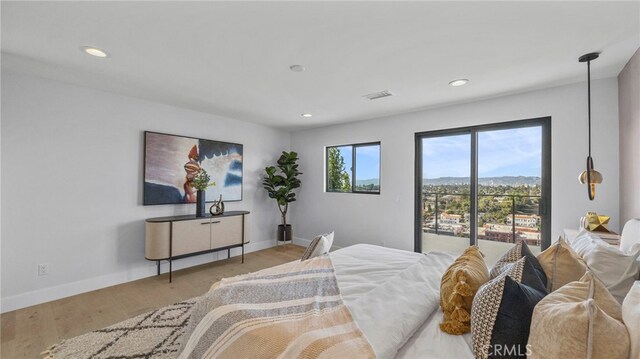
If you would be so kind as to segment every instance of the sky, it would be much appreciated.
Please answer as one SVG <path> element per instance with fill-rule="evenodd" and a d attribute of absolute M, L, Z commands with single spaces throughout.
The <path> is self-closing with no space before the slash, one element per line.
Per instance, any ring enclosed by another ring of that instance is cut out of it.
<path fill-rule="evenodd" d="M 478 132 L 478 177 L 523 176 L 541 176 L 541 147 L 542 139 L 541 127 L 530 127 L 525 128 Z M 452 136 L 428 138 L 423 139 L 423 178 L 452 177 L 470 177 L 470 134 Z"/>
<path fill-rule="evenodd" d="M 356 147 L 356 164 L 357 162 L 356 180 L 374 179 L 379 178 L 380 154 L 380 148 L 378 144 L 370 146 L 362 146 Z M 352 146 L 345 146 L 338 148 L 344 159 L 345 164 L 344 169 L 349 173 L 351 173 L 350 169 L 352 165 Z"/>

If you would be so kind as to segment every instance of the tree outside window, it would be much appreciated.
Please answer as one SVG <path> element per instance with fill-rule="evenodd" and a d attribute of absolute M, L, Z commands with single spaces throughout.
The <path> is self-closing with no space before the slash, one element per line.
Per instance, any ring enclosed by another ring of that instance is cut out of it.
<path fill-rule="evenodd" d="M 361 193 L 380 194 L 380 142 L 368 143 L 349 145 L 326 147 L 326 192 Z"/>

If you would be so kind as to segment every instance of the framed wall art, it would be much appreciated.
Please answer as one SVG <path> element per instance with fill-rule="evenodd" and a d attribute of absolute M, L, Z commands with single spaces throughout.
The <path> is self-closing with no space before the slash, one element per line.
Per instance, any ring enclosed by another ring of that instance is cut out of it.
<path fill-rule="evenodd" d="M 143 205 L 192 203 L 196 202 L 196 191 L 189 183 L 201 168 L 205 169 L 215 184 L 207 188 L 206 197 L 208 201 L 218 200 L 221 194 L 224 201 L 242 201 L 243 173 L 243 145 L 239 144 L 175 135 L 145 131 L 144 158 L 144 176 Z"/>

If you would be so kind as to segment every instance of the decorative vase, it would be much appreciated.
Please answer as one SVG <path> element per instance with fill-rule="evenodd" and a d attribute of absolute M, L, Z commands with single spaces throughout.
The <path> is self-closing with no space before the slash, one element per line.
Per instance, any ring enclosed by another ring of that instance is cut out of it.
<path fill-rule="evenodd" d="M 219 200 L 213 202 L 212 206 L 210 207 L 209 211 L 212 216 L 222 215 L 224 212 L 224 203 L 222 200 L 222 195 L 220 195 Z"/>
<path fill-rule="evenodd" d="M 291 241 L 293 236 L 291 224 L 287 224 L 285 230 L 285 225 L 280 224 L 279 226 L 278 224 L 277 239 L 280 243 L 281 242 Z"/>
<path fill-rule="evenodd" d="M 206 192 L 203 190 L 198 190 L 197 192 L 196 205 L 196 217 L 205 217 L 206 215 Z"/>

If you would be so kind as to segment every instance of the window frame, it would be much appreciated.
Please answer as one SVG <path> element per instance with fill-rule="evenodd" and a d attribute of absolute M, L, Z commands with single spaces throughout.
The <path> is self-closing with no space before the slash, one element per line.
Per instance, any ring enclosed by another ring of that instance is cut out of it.
<path fill-rule="evenodd" d="M 477 245 L 478 241 L 475 223 L 477 219 L 478 177 L 477 169 L 478 165 L 478 132 L 540 126 L 542 132 L 541 155 L 542 159 L 541 170 L 541 182 L 540 213 L 542 214 L 541 251 L 547 249 L 551 244 L 552 211 L 551 206 L 552 193 L 551 182 L 552 156 L 551 134 L 551 116 L 542 117 L 486 124 L 439 130 L 415 132 L 415 171 L 414 176 L 415 180 L 414 199 L 414 251 L 422 253 L 422 215 L 421 211 L 422 205 L 422 140 L 426 138 L 462 134 L 471 134 L 470 183 L 470 193 L 471 201 L 470 216 L 473 220 L 470 230 L 470 245 Z"/>
<path fill-rule="evenodd" d="M 325 152 L 324 156 L 325 162 L 325 193 L 334 193 L 357 194 L 363 194 L 380 195 L 381 191 L 381 186 L 382 152 L 381 141 L 371 141 L 373 142 L 356 143 L 337 145 L 325 146 Z M 362 147 L 373 146 L 378 145 L 380 151 L 378 171 L 378 181 L 379 179 L 378 191 L 361 191 L 355 190 L 356 186 L 356 179 L 357 163 L 356 158 L 357 148 Z M 330 148 L 339 148 L 342 147 L 352 147 L 351 160 L 351 189 L 349 192 L 329 190 L 329 159 L 328 157 Z"/>

